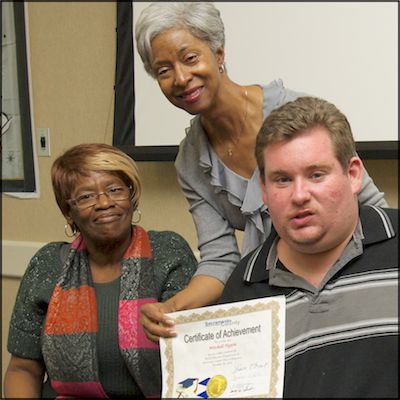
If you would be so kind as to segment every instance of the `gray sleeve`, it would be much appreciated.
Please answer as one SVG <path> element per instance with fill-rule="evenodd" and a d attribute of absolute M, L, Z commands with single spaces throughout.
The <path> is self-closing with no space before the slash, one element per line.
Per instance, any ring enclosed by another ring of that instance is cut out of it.
<path fill-rule="evenodd" d="M 309 96 L 309 94 L 292 90 L 285 87 L 281 78 L 273 81 L 266 85 L 262 86 L 264 95 L 263 108 L 264 119 L 271 113 L 271 111 L 291 101 L 293 101 L 300 97 Z"/>
<path fill-rule="evenodd" d="M 189 183 L 182 178 L 178 172 L 178 179 L 183 192 L 189 203 L 192 216 L 197 231 L 198 243 L 198 247 L 200 251 L 200 261 L 195 275 L 205 275 L 213 277 L 225 284 L 231 273 L 239 261 L 240 257 L 234 228 L 230 226 L 229 222 L 222 216 L 221 212 L 214 207 L 193 189 Z"/>
<path fill-rule="evenodd" d="M 363 176 L 361 192 L 359 193 L 358 198 L 360 203 L 366 205 L 373 205 L 383 207 L 389 207 L 384 197 L 384 193 L 379 191 L 377 187 L 369 175 L 364 166 L 363 168 Z"/>
<path fill-rule="evenodd" d="M 8 343 L 7 347 L 9 352 L 18 357 L 38 360 L 42 359 L 41 345 L 41 336 L 47 310 L 48 303 L 54 289 L 55 283 L 61 267 L 59 257 L 59 245 L 53 244 L 48 244 L 39 250 L 31 260 L 21 281 L 11 318 L 9 330 Z"/>

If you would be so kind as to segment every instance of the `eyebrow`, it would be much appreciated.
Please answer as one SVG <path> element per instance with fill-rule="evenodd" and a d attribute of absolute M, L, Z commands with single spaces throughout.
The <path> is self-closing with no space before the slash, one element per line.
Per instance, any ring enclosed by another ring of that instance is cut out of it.
<path fill-rule="evenodd" d="M 162 59 L 158 60 L 155 58 L 152 63 L 152 67 L 157 67 L 166 63 L 170 63 Z M 179 56 L 183 53 L 189 49 L 189 45 L 183 45 L 177 52 L 177 53 Z"/>
<path fill-rule="evenodd" d="M 320 169 L 327 170 L 331 170 L 332 168 L 333 167 L 329 164 L 313 164 L 306 167 L 306 171 L 309 172 Z M 267 171 L 266 170 L 266 175 L 269 177 L 273 177 L 281 175 L 289 175 L 289 172 L 285 170 L 281 169 L 276 169 L 278 170 L 273 170 L 269 172 Z"/>
<path fill-rule="evenodd" d="M 78 187 L 76 191 L 78 192 L 81 191 L 91 191 L 95 192 L 96 191 L 94 186 L 92 185 L 94 184 L 87 184 L 87 185 L 80 187 Z M 115 185 L 116 186 L 124 186 L 125 184 L 125 183 L 117 181 L 113 180 L 115 181 L 108 181 L 103 185 L 101 185 L 105 188 Z"/>
<path fill-rule="evenodd" d="M 274 176 L 285 175 L 288 173 L 286 171 L 279 169 L 278 170 L 274 170 L 269 172 L 269 171 L 266 170 L 266 176 L 270 177 L 271 178 L 276 177 Z"/>

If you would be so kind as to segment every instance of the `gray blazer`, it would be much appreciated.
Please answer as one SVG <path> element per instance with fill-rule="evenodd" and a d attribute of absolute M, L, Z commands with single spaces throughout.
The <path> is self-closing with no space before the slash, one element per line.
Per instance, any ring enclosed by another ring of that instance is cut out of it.
<path fill-rule="evenodd" d="M 180 185 L 189 203 L 189 209 L 192 215 L 196 228 L 201 259 L 195 275 L 206 275 L 214 277 L 225 283 L 242 256 L 248 253 L 264 241 L 271 231 L 271 221 L 262 200 L 260 188 L 258 182 L 259 172 L 257 168 L 251 179 L 242 178 L 226 167 L 213 150 L 202 127 L 199 116 L 195 116 L 186 130 L 186 136 L 181 142 L 175 165 Z M 285 89 L 281 80 L 276 80 L 267 85 L 263 86 L 264 94 L 264 102 L 263 106 L 264 118 L 274 109 L 305 94 Z M 363 186 L 359 198 L 360 203 L 388 207 L 383 193 L 379 191 L 366 171 L 364 170 Z M 235 230 L 244 231 L 242 252 L 238 248 Z"/>

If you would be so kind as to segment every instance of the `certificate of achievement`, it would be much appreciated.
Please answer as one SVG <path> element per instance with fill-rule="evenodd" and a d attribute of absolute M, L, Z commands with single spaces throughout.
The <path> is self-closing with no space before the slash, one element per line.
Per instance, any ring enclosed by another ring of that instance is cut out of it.
<path fill-rule="evenodd" d="M 177 337 L 160 339 L 160 346 L 162 373 L 162 398 L 257 398 L 281 398 L 283 393 L 285 337 L 285 296 L 276 296 L 176 312 L 168 314 L 175 321 Z"/>

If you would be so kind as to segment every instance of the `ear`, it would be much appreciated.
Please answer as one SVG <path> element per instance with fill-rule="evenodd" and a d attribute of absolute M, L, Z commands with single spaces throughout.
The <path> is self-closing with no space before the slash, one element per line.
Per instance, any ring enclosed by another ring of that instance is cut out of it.
<path fill-rule="evenodd" d="M 67 223 L 71 226 L 75 223 L 74 222 L 70 214 L 71 213 L 71 209 L 68 213 L 65 213 L 63 214 L 66 219 Z"/>
<path fill-rule="evenodd" d="M 216 57 L 218 65 L 220 65 L 224 63 L 225 55 L 224 47 L 222 45 L 221 47 L 217 49 L 216 53 Z"/>
<path fill-rule="evenodd" d="M 354 194 L 359 194 L 361 190 L 363 177 L 364 167 L 362 162 L 360 158 L 355 156 L 350 159 L 348 167 L 347 173 L 349 177 L 352 188 Z"/>
<path fill-rule="evenodd" d="M 260 174 L 259 180 L 259 184 L 261 188 L 262 196 L 263 203 L 266 205 L 268 204 L 267 198 L 266 187 L 265 183 L 263 179 Z"/>

